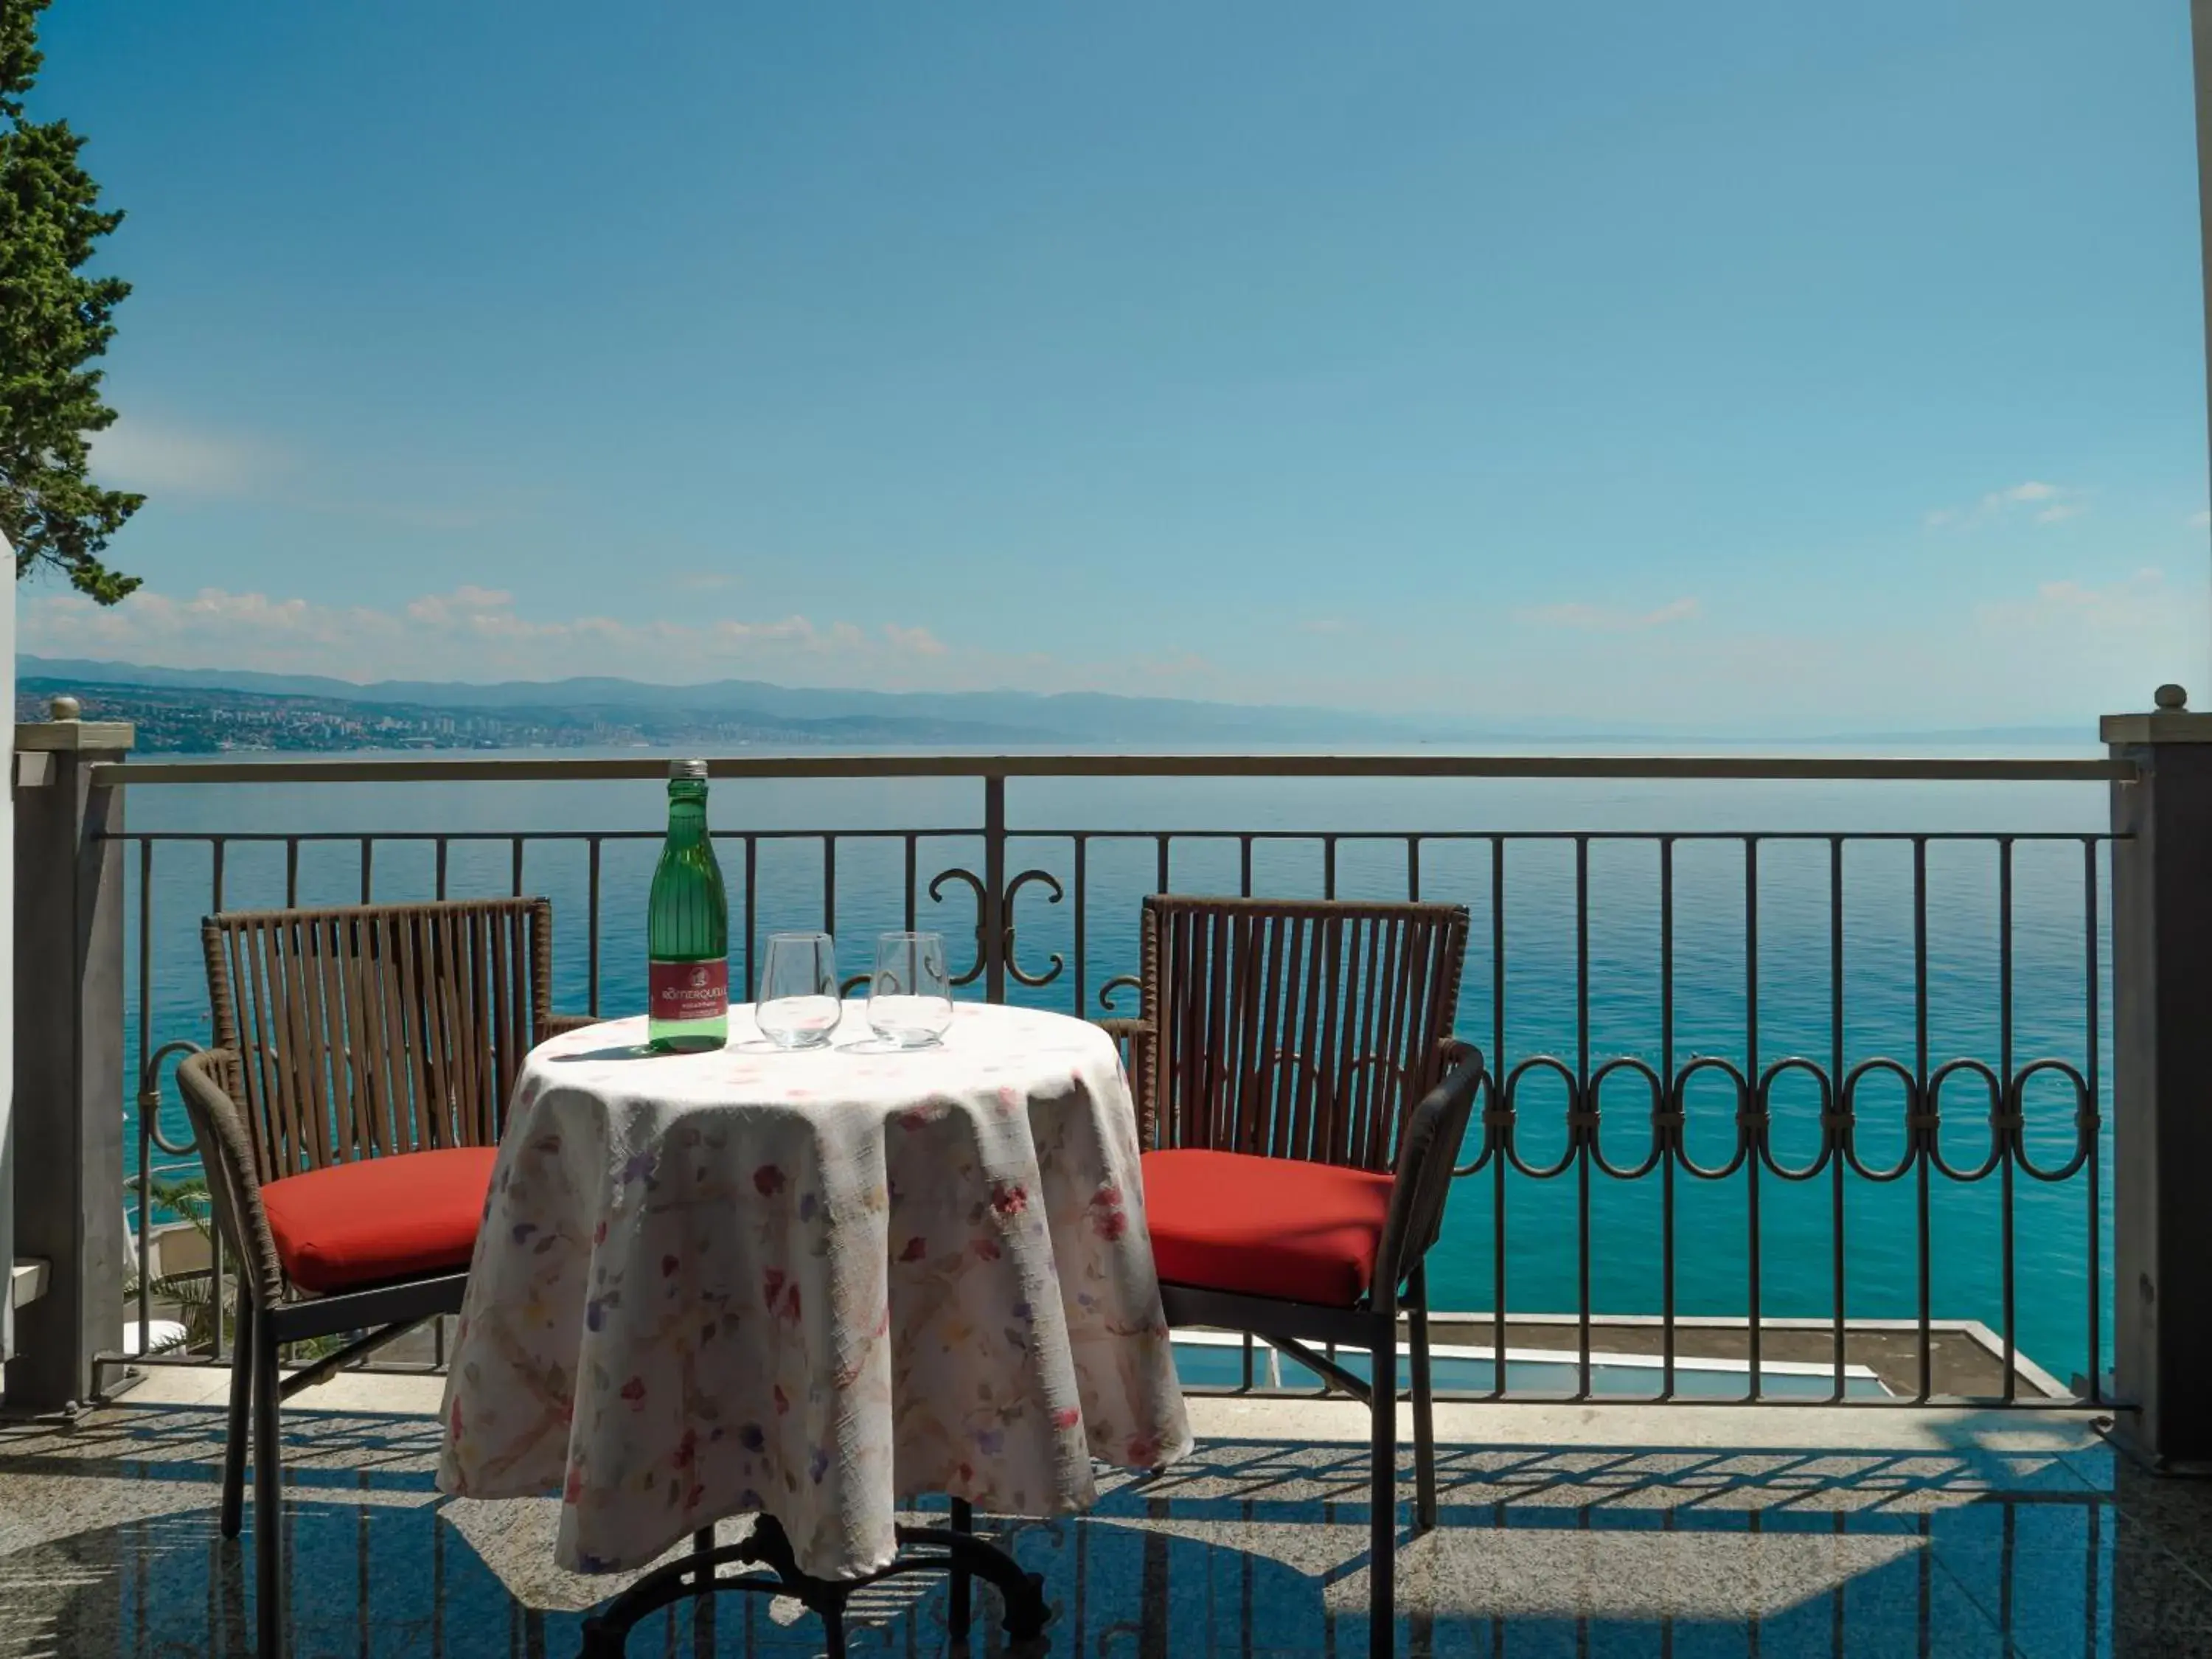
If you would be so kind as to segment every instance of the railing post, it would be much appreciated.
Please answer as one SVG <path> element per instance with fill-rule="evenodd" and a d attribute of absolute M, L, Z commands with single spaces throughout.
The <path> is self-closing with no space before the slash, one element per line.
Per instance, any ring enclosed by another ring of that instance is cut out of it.
<path fill-rule="evenodd" d="M 18 1312 L 15 1354 L 6 1364 L 4 1397 L 10 1410 L 58 1411 L 92 1398 L 94 1354 L 115 1350 L 123 1334 L 125 1262 L 124 1167 L 124 878 L 121 843 L 103 838 L 122 829 L 122 791 L 92 787 L 93 766 L 125 758 L 135 735 L 129 723 L 83 722 L 74 698 L 56 697 L 52 720 L 15 726 L 14 1014 L 15 1252 L 46 1263 L 46 1293 Z"/>
<path fill-rule="evenodd" d="M 1005 1001 L 1006 981 L 1006 778 L 998 773 L 985 775 L 985 852 L 981 921 L 987 1000 L 995 1004 Z"/>
<path fill-rule="evenodd" d="M 2187 712 L 2181 687 L 2163 686 L 2153 714 L 2106 717 L 2101 732 L 2115 757 L 2133 763 L 2135 777 L 2112 784 L 2112 859 L 2114 1378 L 2119 1437 L 2155 1468 L 2212 1468 L 2212 1204 L 2205 1200 L 2212 1168 L 2212 714 Z"/>

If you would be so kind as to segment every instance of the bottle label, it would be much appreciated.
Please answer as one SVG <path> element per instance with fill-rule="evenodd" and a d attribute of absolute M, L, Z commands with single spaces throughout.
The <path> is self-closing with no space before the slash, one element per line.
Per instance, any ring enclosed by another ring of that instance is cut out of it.
<path fill-rule="evenodd" d="M 650 1014 L 655 1020 L 686 1022 L 726 1017 L 728 1009 L 727 963 L 726 960 L 684 963 L 653 960 L 649 966 Z"/>

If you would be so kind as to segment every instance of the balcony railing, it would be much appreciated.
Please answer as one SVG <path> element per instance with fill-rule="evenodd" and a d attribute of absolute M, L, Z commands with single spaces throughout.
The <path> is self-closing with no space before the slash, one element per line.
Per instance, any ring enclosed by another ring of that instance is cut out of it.
<path fill-rule="evenodd" d="M 1475 1398 L 2071 1405 L 2105 1402 L 2111 1342 L 2112 833 L 2094 799 L 2071 795 L 2067 827 L 1960 828 L 1947 799 L 1940 827 L 1492 827 L 1435 793 L 1458 780 L 1597 780 L 1735 787 L 1732 811 L 1760 811 L 1756 785 L 2106 785 L 2135 775 L 2128 761 L 1558 757 L 889 757 L 718 760 L 715 834 L 732 893 L 733 977 L 751 991 L 756 945 L 773 927 L 937 927 L 969 946 L 959 979 L 968 994 L 1098 1017 L 1131 994 L 1138 899 L 1151 890 L 1445 899 L 1468 903 L 1476 924 L 1459 1026 L 1492 1062 L 1431 1283 L 1462 1355 L 1449 1392 Z M 160 827 L 105 828 L 127 890 L 136 1160 L 131 1170 L 139 1353 L 150 1346 L 156 1181 L 197 1167 L 161 1084 L 170 1043 L 202 1034 L 204 1000 L 197 919 L 212 908 L 532 891 L 555 902 L 556 1006 L 620 1014 L 642 980 L 643 888 L 659 836 L 653 791 L 664 760 L 505 757 L 136 763 L 88 768 L 94 788 L 121 787 Z M 1245 822 L 1132 825 L 1126 799 L 1093 802 L 1091 822 L 1009 817 L 1008 782 L 1051 793 L 1139 778 L 1191 780 L 1176 798 L 1198 819 L 1204 780 L 1391 780 L 1409 822 L 1376 823 L 1370 805 L 1261 801 Z M 975 788 L 979 816 L 909 825 L 882 821 L 903 789 Z M 792 790 L 849 788 L 874 785 L 856 823 L 796 817 Z M 1232 1383 L 1266 1387 L 1265 1354 L 1244 1348 Z M 592 812 L 637 824 L 577 827 Z M 1844 791 L 1845 821 L 1870 815 Z M 1742 1386 L 1715 1389 L 1723 1362 Z"/>

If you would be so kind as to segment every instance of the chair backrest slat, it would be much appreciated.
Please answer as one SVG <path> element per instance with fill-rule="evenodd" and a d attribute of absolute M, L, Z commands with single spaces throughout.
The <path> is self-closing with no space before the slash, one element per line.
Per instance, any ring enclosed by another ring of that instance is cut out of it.
<path fill-rule="evenodd" d="M 1253 1152 L 1382 1170 L 1392 1169 L 1403 1116 L 1440 1079 L 1456 1007 L 1469 919 L 1463 906 L 1218 898 L 1161 894 L 1146 900 L 1142 934 L 1144 1013 L 1154 1033 L 1138 1084 L 1141 1107 L 1157 1144 Z"/>
<path fill-rule="evenodd" d="M 450 1001 L 452 977 L 455 970 L 444 947 L 451 936 L 447 929 L 433 927 L 415 930 L 414 953 L 417 966 L 415 994 L 410 1002 L 418 1023 L 416 1054 L 425 1071 L 424 1085 L 416 1094 L 418 1139 L 423 1145 L 451 1145 L 450 1102 L 461 1082 L 455 1075 L 454 1051 L 459 1036 L 452 1028 Z"/>
<path fill-rule="evenodd" d="M 545 1028 L 550 1012 L 550 907 L 542 898 L 222 914 L 203 922 L 216 1046 L 237 1056 L 228 1085 L 244 1112 L 263 1182 L 358 1158 L 439 1146 L 495 1144 L 522 1058 Z"/>

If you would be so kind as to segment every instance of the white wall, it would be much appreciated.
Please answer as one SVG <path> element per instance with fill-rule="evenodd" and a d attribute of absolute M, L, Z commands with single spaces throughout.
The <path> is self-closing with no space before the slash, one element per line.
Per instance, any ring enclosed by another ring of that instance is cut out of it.
<path fill-rule="evenodd" d="M 0 554 L 8 555 L 4 598 L 0 598 L 0 691 L 5 691 L 5 708 L 0 710 L 0 776 L 11 799 L 0 813 L 0 1267 L 12 1265 L 14 1187 L 12 1117 L 14 1017 L 13 846 L 13 811 L 15 658 L 15 599 L 12 552 L 4 537 L 0 537 Z M 0 1289 L 0 1360 L 14 1352 L 12 1283 Z"/>

